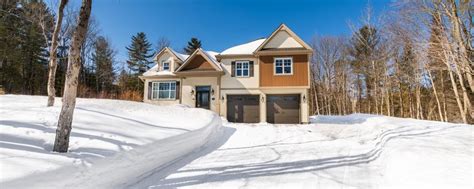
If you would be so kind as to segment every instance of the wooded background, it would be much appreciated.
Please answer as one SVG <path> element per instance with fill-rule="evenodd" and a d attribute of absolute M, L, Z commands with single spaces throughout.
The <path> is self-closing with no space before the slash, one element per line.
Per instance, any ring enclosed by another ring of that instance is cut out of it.
<path fill-rule="evenodd" d="M 365 113 L 433 120 L 455 122 L 474 123 L 474 111 L 472 107 L 474 96 L 473 71 L 474 67 L 473 36 L 473 2 L 469 0 L 433 0 L 431 1 L 400 1 L 392 4 L 391 8 L 379 17 L 374 17 L 369 6 L 361 20 L 343 27 L 350 27 L 353 31 L 351 36 L 316 36 L 309 42 L 314 50 L 311 65 L 310 114 L 339 115 L 355 113 Z M 11 94 L 47 95 L 49 50 L 56 17 L 56 7 L 50 7 L 42 1 L 4 0 L 0 4 L 0 91 Z M 153 47 L 142 31 L 131 37 L 131 45 L 127 47 L 129 58 L 126 62 L 120 62 L 115 59 L 116 50 L 112 48 L 111 40 L 101 34 L 99 24 L 91 17 L 85 40 L 81 47 L 81 68 L 79 78 L 78 97 L 91 98 L 107 98 L 142 101 L 143 85 L 138 76 L 153 65 L 152 56 L 162 48 L 170 45 L 170 40 L 161 37 Z M 58 66 L 55 78 L 56 96 L 62 96 L 69 48 L 78 10 L 66 7 L 59 37 L 59 45 L 57 50 Z M 185 49 L 187 54 L 201 45 L 201 41 L 193 38 Z"/>

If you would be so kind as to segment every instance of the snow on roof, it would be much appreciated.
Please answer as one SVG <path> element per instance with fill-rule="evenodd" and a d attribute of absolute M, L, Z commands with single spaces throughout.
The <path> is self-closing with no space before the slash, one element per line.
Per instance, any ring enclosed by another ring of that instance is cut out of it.
<path fill-rule="evenodd" d="M 247 54 L 251 54 L 267 39 L 265 38 L 261 38 L 247 43 L 232 47 L 225 50 L 221 53 L 219 54 L 222 55 L 236 55 Z"/>
<path fill-rule="evenodd" d="M 223 70 L 222 69 L 220 62 L 218 62 L 215 56 L 219 54 L 218 52 L 212 51 L 208 51 L 202 50 L 203 53 L 204 51 L 204 53 L 212 62 L 213 63 L 219 67 L 219 69 Z"/>
<path fill-rule="evenodd" d="M 170 76 L 176 75 L 173 72 L 169 71 L 157 71 L 158 65 L 157 63 L 155 66 L 154 66 L 144 73 L 143 72 L 143 76 L 155 76 L 168 75 L 172 75 Z"/>
<path fill-rule="evenodd" d="M 183 63 L 189 56 L 190 55 L 182 54 L 177 52 L 171 48 L 169 48 Z"/>

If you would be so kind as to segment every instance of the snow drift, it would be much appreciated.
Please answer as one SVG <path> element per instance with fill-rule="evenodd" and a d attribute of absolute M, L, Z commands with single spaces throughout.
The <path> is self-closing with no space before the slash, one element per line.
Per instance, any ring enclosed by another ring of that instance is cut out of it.
<path fill-rule="evenodd" d="M 78 99 L 70 142 L 70 152 L 65 154 L 52 153 L 57 117 L 60 110 L 60 98 L 54 107 L 45 107 L 46 97 L 31 96 L 5 95 L 0 97 L 0 148 L 1 186 L 7 188 L 119 188 L 136 179 L 140 179 L 187 154 L 199 149 L 214 137 L 219 137 L 221 121 L 219 116 L 209 111 L 178 106 L 157 106 L 141 103 L 125 101 L 90 99 Z"/>

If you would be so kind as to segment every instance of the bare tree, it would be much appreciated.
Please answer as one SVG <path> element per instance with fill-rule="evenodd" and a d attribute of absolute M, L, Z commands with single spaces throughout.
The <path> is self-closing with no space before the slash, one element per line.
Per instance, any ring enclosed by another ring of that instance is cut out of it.
<path fill-rule="evenodd" d="M 63 12 L 64 8 L 68 2 L 68 0 L 61 0 L 60 3 L 58 10 L 58 14 L 57 19 L 52 38 L 50 52 L 50 59 L 48 67 L 49 68 L 48 83 L 48 97 L 47 106 L 53 106 L 54 104 L 55 92 L 55 81 L 57 65 L 57 55 L 58 39 L 59 35 L 62 25 L 62 21 L 64 13 Z"/>
<path fill-rule="evenodd" d="M 157 42 L 156 47 L 156 53 L 160 52 L 163 48 L 168 47 L 170 47 L 171 43 L 166 37 L 160 37 Z"/>
<path fill-rule="evenodd" d="M 78 81 L 78 77 L 81 66 L 80 57 L 81 45 L 84 41 L 88 26 L 91 10 L 92 0 L 83 0 L 80 11 L 76 28 L 73 35 L 72 41 L 69 52 L 68 65 L 64 93 L 62 101 L 63 101 L 62 108 L 60 113 L 54 146 L 53 151 L 60 152 L 67 152 L 69 145 L 69 138 L 72 127 L 73 116 L 76 100 Z"/>

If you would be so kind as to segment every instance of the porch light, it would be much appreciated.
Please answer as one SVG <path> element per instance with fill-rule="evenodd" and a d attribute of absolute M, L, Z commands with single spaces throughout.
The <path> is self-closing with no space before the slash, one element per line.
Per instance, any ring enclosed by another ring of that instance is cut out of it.
<path fill-rule="evenodd" d="M 261 102 L 264 103 L 265 99 L 263 95 L 261 98 Z"/>
<path fill-rule="evenodd" d="M 301 99 L 303 99 L 303 103 L 306 103 L 306 98 L 305 94 L 303 94 L 303 98 Z"/>
<path fill-rule="evenodd" d="M 222 101 L 224 101 L 224 95 L 222 95 L 221 98 Z"/>
<path fill-rule="evenodd" d="M 211 89 L 211 95 L 214 95 L 214 89 Z"/>
<path fill-rule="evenodd" d="M 195 92 L 193 88 L 191 91 L 191 95 L 194 95 Z"/>

